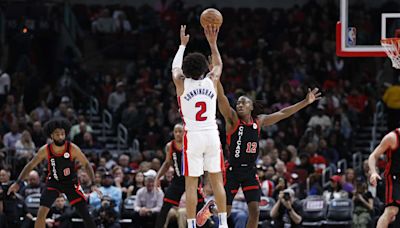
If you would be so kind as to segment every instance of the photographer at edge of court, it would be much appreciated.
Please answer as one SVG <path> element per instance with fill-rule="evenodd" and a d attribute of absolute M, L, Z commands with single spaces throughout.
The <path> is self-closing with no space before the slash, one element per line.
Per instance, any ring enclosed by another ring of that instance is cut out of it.
<path fill-rule="evenodd" d="M 274 222 L 274 227 L 289 227 L 293 228 L 302 227 L 300 226 L 302 219 L 300 213 L 301 209 L 300 202 L 295 199 L 295 194 L 292 189 L 288 188 L 280 192 L 278 197 L 277 202 L 273 207 L 271 211 L 271 217 Z"/>

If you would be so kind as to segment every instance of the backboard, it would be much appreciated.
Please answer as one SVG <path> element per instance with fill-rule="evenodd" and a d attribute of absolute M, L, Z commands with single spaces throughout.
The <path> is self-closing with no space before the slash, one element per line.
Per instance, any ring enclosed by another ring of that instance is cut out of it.
<path fill-rule="evenodd" d="M 389 37 L 395 37 L 395 33 L 396 29 L 400 29 L 400 9 L 396 6 L 397 2 L 391 8 L 389 1 L 369 1 L 369 3 L 374 2 L 366 8 L 363 4 L 366 2 L 355 0 L 340 0 L 340 21 L 337 22 L 336 27 L 336 55 L 343 57 L 385 57 L 387 56 L 383 48 L 380 43 L 380 40 Z M 369 36 L 368 39 L 359 39 L 358 34 L 364 34 L 364 38 L 366 33 Z"/>

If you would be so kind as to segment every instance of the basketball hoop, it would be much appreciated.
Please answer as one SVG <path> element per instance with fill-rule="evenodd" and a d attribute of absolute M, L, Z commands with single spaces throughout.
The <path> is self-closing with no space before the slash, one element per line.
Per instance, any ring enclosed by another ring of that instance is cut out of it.
<path fill-rule="evenodd" d="M 400 69 L 400 38 L 386 38 L 381 40 L 381 44 L 387 54 L 387 56 L 391 59 L 392 63 L 392 66 L 397 69 Z"/>
<path fill-rule="evenodd" d="M 397 69 L 400 69 L 400 29 L 396 29 L 395 32 L 395 38 L 386 38 L 381 40 L 381 44 L 385 51 L 387 55 L 391 60 L 392 62 L 392 66 Z"/>

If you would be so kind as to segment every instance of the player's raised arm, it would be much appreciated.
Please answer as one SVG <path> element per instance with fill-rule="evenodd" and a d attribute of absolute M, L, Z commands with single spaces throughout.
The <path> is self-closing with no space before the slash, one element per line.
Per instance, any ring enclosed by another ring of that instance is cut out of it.
<path fill-rule="evenodd" d="M 300 110 L 317 100 L 321 99 L 321 93 L 320 93 L 318 88 L 314 88 L 313 90 L 309 89 L 305 99 L 295 104 L 268 115 L 264 114 L 259 115 L 258 117 L 262 126 L 267 126 L 272 125 L 284 119 L 289 117 Z"/>
<path fill-rule="evenodd" d="M 184 75 L 182 70 L 182 66 L 184 53 L 186 46 L 189 41 L 190 35 L 186 34 L 186 25 L 181 25 L 180 32 L 180 39 L 181 43 L 172 63 L 172 77 L 178 93 L 181 89 L 183 93 L 183 83 Z"/>
<path fill-rule="evenodd" d="M 226 130 L 228 130 L 236 124 L 239 120 L 236 111 L 230 106 L 229 101 L 224 92 L 223 86 L 222 85 L 220 81 L 218 81 L 217 88 L 218 110 L 220 111 L 224 118 L 226 123 Z"/>
<path fill-rule="evenodd" d="M 208 42 L 211 50 L 212 60 L 212 65 L 213 67 L 210 73 L 213 80 L 213 81 L 217 81 L 219 80 L 222 73 L 222 70 L 223 66 L 221 57 L 218 49 L 217 42 L 218 35 L 219 31 L 219 27 L 212 25 L 208 25 L 204 28 L 204 32 Z"/>
<path fill-rule="evenodd" d="M 31 171 L 39 164 L 44 160 L 47 158 L 47 151 L 46 146 L 48 145 L 45 145 L 40 148 L 37 153 L 25 166 L 21 172 L 16 182 L 10 186 L 10 187 L 7 194 L 9 195 L 11 193 L 16 193 L 19 189 L 23 181 L 30 172 Z"/>

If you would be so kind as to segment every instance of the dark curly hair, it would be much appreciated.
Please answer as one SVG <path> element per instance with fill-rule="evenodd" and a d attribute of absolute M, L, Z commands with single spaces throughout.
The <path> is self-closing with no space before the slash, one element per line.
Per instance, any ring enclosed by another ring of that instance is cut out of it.
<path fill-rule="evenodd" d="M 69 132 L 71 127 L 71 123 L 68 120 L 64 119 L 53 119 L 49 121 L 44 125 L 44 132 L 46 135 L 46 136 L 50 137 L 53 132 L 57 129 L 63 129 L 65 130 L 65 134 L 68 135 Z"/>
<path fill-rule="evenodd" d="M 183 73 L 187 78 L 191 78 L 196 80 L 198 79 L 208 71 L 208 63 L 206 58 L 203 54 L 196 52 L 188 54 L 185 58 L 184 58 L 182 67 Z"/>

